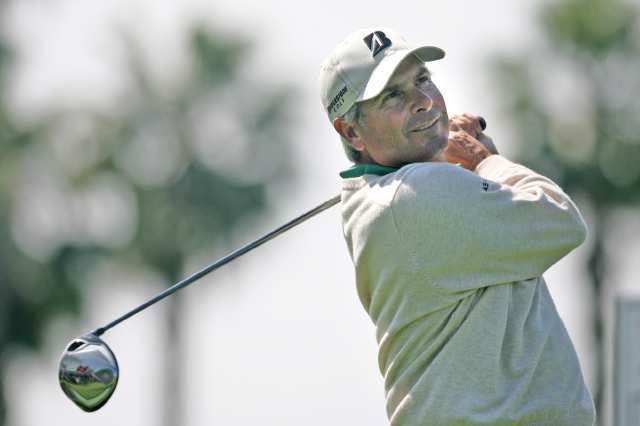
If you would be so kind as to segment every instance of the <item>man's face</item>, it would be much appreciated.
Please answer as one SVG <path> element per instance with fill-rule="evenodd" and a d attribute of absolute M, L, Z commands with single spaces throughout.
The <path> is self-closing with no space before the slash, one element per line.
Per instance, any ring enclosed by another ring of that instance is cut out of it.
<path fill-rule="evenodd" d="M 437 87 L 431 80 L 430 75 L 425 65 L 411 54 L 396 69 L 384 90 L 375 98 L 360 103 L 363 126 L 355 126 L 364 146 L 363 153 L 369 160 L 379 164 L 397 167 L 407 163 L 430 161 L 442 161 L 442 153 L 448 142 L 448 117 L 445 102 Z"/>

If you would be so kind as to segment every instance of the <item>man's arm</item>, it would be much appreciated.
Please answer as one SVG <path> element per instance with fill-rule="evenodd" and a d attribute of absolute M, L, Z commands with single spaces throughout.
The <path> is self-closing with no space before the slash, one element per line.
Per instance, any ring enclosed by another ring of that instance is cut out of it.
<path fill-rule="evenodd" d="M 552 265 L 584 241 L 586 234 L 586 226 L 577 208 L 568 196 L 551 180 L 500 156 L 488 153 L 475 166 L 475 173 L 447 164 L 438 163 L 410 165 L 400 172 L 401 181 L 392 206 L 397 228 L 408 248 L 409 254 L 425 264 L 425 280 L 433 282 L 436 286 L 455 291 L 460 291 L 538 277 Z M 470 165 L 477 160 L 471 153 L 465 158 Z"/>

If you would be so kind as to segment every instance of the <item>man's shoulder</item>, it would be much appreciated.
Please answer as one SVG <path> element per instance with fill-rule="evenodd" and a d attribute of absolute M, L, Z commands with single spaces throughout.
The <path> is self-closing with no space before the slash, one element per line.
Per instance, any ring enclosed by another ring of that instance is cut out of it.
<path fill-rule="evenodd" d="M 436 175 L 445 174 L 443 175 L 458 174 L 464 170 L 461 166 L 444 162 L 419 162 L 417 163 L 411 163 L 403 166 L 395 172 L 396 177 L 404 181 L 410 181 L 416 179 L 420 179 L 428 175 Z"/>
<path fill-rule="evenodd" d="M 472 172 L 454 164 L 439 162 L 415 163 L 407 165 L 397 171 L 395 177 L 397 184 L 390 204 L 395 211 L 399 212 L 403 211 L 410 214 L 417 208 L 423 211 L 428 210 L 447 208 L 467 204 L 468 200 L 473 199 L 475 193 L 482 190 L 483 179 Z"/>
<path fill-rule="evenodd" d="M 455 182 L 465 179 L 464 175 L 473 174 L 460 166 L 442 162 L 419 162 L 405 165 L 396 170 L 381 174 L 364 174 L 354 179 L 344 179 L 342 189 L 346 191 L 345 199 L 351 199 L 359 203 L 374 202 L 379 205 L 388 206 L 415 202 L 416 197 L 425 200 L 437 198 L 444 192 L 450 191 L 452 186 L 461 186 Z"/>
<path fill-rule="evenodd" d="M 399 169 L 395 174 L 394 179 L 400 182 L 398 190 L 403 189 L 412 193 L 420 193 L 424 191 L 429 193 L 436 192 L 456 186 L 456 182 L 464 181 L 476 176 L 471 172 L 458 165 L 442 162 L 425 162 L 423 163 L 415 163 L 409 164 Z"/>

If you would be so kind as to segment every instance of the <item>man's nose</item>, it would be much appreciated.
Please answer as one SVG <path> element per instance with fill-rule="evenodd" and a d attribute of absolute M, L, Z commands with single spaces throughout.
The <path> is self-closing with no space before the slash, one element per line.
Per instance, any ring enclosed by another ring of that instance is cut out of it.
<path fill-rule="evenodd" d="M 426 91 L 422 90 L 419 88 L 415 88 L 413 92 L 413 102 L 412 111 L 414 114 L 423 111 L 428 111 L 432 109 L 433 103 L 433 99 L 431 95 Z"/>

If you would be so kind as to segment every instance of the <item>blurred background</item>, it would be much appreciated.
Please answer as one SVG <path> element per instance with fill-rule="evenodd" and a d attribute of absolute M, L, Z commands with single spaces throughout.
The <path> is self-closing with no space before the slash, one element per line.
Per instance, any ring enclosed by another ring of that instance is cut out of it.
<path fill-rule="evenodd" d="M 554 178 L 576 199 L 590 228 L 589 241 L 546 273 L 548 285 L 577 350 L 586 380 L 601 410 L 600 425 L 611 424 L 614 301 L 639 294 L 635 269 L 640 258 L 640 59 L 639 2 L 611 0 L 395 2 L 296 2 L 285 0 L 257 3 L 247 0 L 222 3 L 194 0 L 0 0 L 0 425 L 20 426 L 91 423 L 97 425 L 387 425 L 373 328 L 356 296 L 352 266 L 342 237 L 338 207 L 331 209 L 108 332 L 104 337 L 119 359 L 121 374 L 118 390 L 106 406 L 94 414 L 83 413 L 62 394 L 57 381 L 58 357 L 69 340 L 109 322 L 181 278 L 340 192 L 338 172 L 350 166 L 319 102 L 317 79 L 320 63 L 338 42 L 356 28 L 380 25 L 397 28 L 410 42 L 440 45 L 448 57 L 430 66 L 452 114 L 470 112 L 485 116 L 489 132 L 503 154 Z"/>

